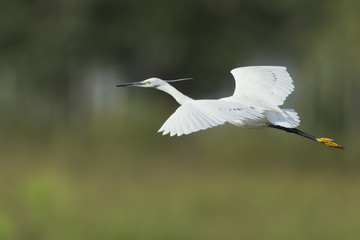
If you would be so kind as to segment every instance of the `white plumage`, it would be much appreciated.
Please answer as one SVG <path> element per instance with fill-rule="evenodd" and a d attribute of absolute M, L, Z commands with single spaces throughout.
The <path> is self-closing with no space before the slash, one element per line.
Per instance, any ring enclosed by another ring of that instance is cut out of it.
<path fill-rule="evenodd" d="M 181 106 L 169 117 L 159 130 L 159 132 L 163 132 L 164 135 L 170 133 L 170 136 L 187 134 L 220 125 L 228 122 L 232 124 L 244 127 L 263 127 L 272 124 L 288 128 L 294 128 L 298 126 L 300 122 L 298 115 L 294 110 L 290 109 L 283 110 L 278 107 L 283 104 L 288 95 L 292 92 L 294 88 L 292 80 L 285 67 L 273 66 L 253 66 L 237 68 L 231 71 L 235 79 L 235 90 L 233 95 L 229 97 L 216 100 L 196 100 L 188 99 L 184 103 L 180 102 Z M 159 89 L 165 91 L 164 89 Z"/>
<path fill-rule="evenodd" d="M 180 136 L 184 134 L 188 134 L 220 125 L 227 122 L 238 126 L 247 127 L 264 127 L 274 125 L 289 128 L 294 128 L 298 126 L 300 122 L 298 115 L 293 109 L 280 109 L 287 96 L 292 92 L 294 88 L 292 80 L 285 67 L 275 66 L 253 66 L 237 68 L 231 71 L 235 79 L 235 90 L 232 96 L 223 98 L 216 100 L 194 100 L 183 94 L 169 84 L 170 81 L 165 81 L 158 78 L 151 78 L 141 82 L 124 84 L 117 85 L 124 86 L 152 87 L 168 93 L 176 99 L 181 105 L 165 122 L 159 130 L 163 135 L 167 134 Z"/>
<path fill-rule="evenodd" d="M 280 107 L 291 93 L 294 89 L 293 83 L 291 78 L 285 67 L 277 66 L 253 66 L 237 68 L 231 71 L 235 79 L 235 89 L 232 96 L 223 98 L 216 100 L 194 100 L 180 92 L 169 84 L 169 82 L 187 80 L 182 79 L 167 81 L 162 80 L 158 78 L 150 78 L 141 82 L 118 84 L 118 87 L 132 86 L 154 88 L 165 92 L 174 97 L 177 102 L 181 105 L 165 122 L 159 130 L 163 135 L 167 134 L 180 136 L 184 134 L 188 134 L 220 125 L 228 123 L 238 126 L 254 128 L 259 127 L 270 127 L 299 135 L 335 148 L 344 149 L 343 145 L 337 144 L 332 138 L 317 138 L 296 128 L 300 122 L 299 116 L 295 110 L 291 109 L 281 109 Z"/>

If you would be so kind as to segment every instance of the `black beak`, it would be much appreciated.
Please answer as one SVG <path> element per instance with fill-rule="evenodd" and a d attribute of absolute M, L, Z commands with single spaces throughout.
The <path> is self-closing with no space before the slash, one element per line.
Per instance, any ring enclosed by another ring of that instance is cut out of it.
<path fill-rule="evenodd" d="M 134 83 L 129 83 L 117 84 L 116 87 L 124 87 L 135 86 L 144 85 L 144 83 L 140 82 L 132 82 Z"/>

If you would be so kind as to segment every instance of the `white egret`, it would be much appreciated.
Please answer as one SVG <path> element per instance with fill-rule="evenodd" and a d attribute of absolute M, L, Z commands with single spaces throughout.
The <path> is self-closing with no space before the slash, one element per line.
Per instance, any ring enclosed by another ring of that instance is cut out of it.
<path fill-rule="evenodd" d="M 235 90 L 232 96 L 218 99 L 206 100 L 195 100 L 185 95 L 169 84 L 169 82 L 188 80 L 188 79 L 180 79 L 167 81 L 156 78 L 150 78 L 140 82 L 127 83 L 115 85 L 119 87 L 135 86 L 137 87 L 154 88 L 165 92 L 169 94 L 181 105 L 165 122 L 159 130 L 164 135 L 169 133 L 170 136 L 188 134 L 223 124 L 227 122 L 237 126 L 253 128 L 265 127 L 269 127 L 282 130 L 308 138 L 332 147 L 344 149 L 341 145 L 337 144 L 333 139 L 327 138 L 317 138 L 311 135 L 301 131 L 296 128 L 299 124 L 300 120 L 296 111 L 292 109 L 281 109 L 280 107 L 284 102 L 288 95 L 295 89 L 291 78 L 285 67 L 279 66 L 250 66 L 233 69 L 231 72 L 235 79 Z"/>

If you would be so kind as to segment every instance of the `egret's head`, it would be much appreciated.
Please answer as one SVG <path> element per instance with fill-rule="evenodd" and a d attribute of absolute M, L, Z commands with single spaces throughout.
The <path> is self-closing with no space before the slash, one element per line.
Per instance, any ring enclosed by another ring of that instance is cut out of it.
<path fill-rule="evenodd" d="M 115 85 L 118 87 L 125 87 L 132 86 L 150 88 L 156 88 L 160 86 L 165 85 L 169 82 L 173 82 L 187 80 L 191 79 L 192 78 L 188 78 L 173 80 L 165 80 L 167 81 L 157 78 L 153 77 L 140 82 L 127 83 L 119 84 Z"/>
<path fill-rule="evenodd" d="M 158 87 L 162 85 L 164 85 L 167 83 L 163 80 L 158 78 L 152 77 L 154 78 L 150 78 L 145 80 L 141 82 L 140 83 L 139 87 L 154 88 Z"/>

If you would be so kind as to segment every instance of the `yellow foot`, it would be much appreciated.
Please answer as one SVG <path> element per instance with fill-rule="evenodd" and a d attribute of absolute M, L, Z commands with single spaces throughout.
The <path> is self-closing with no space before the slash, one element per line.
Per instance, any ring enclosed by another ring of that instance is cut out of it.
<path fill-rule="evenodd" d="M 317 138 L 317 142 L 319 142 L 331 147 L 343 149 L 345 148 L 339 144 L 336 143 L 333 139 L 327 138 Z"/>

